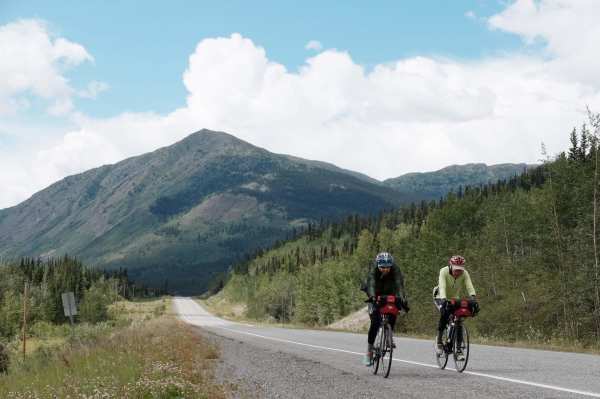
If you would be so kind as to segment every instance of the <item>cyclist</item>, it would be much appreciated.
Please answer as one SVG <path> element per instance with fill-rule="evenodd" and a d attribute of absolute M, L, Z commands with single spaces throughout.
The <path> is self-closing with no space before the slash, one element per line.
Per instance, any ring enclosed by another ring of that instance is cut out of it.
<path fill-rule="evenodd" d="M 404 308 L 407 313 L 409 309 L 405 294 L 404 283 L 404 278 L 400 269 L 394 262 L 393 258 L 388 252 L 381 252 L 376 256 L 375 265 L 370 272 L 367 283 L 367 294 L 370 300 L 369 313 L 371 322 L 368 334 L 368 348 L 363 363 L 367 366 L 371 366 L 373 359 L 373 347 L 381 321 L 381 316 L 378 310 L 378 305 L 375 300 L 378 296 L 391 295 L 396 295 L 396 306 L 400 309 Z M 395 322 L 395 317 L 391 317 L 390 322 L 393 330 Z"/>
<path fill-rule="evenodd" d="M 434 299 L 436 306 L 440 312 L 440 318 L 438 326 L 437 343 L 438 351 L 441 353 L 443 349 L 442 337 L 454 308 L 449 301 L 449 299 L 460 299 L 463 292 L 466 291 L 471 298 L 470 304 L 474 315 L 479 311 L 479 306 L 476 300 L 476 293 L 469 274 L 465 267 L 465 258 L 460 255 L 454 255 L 449 260 L 449 265 L 442 268 L 439 273 L 439 282 L 438 286 L 434 288 Z M 460 349 L 456 356 L 460 359 L 464 356 Z M 457 337 L 459 344 L 462 340 L 460 333 Z"/>

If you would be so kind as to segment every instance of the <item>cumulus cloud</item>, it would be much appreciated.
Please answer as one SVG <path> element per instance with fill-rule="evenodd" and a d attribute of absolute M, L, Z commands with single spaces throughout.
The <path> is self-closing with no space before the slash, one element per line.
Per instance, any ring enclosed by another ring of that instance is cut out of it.
<path fill-rule="evenodd" d="M 600 86 L 600 76 L 597 72 L 600 68 L 600 56 L 598 56 L 598 44 L 600 40 L 600 2 L 595 0 L 545 0 L 541 1 L 527 0 L 518 0 L 502 12 L 490 18 L 489 23 L 492 28 L 502 30 L 519 35 L 528 44 L 541 42 L 547 54 L 552 59 L 547 63 L 548 71 L 553 73 L 553 77 L 567 79 L 575 83 L 591 84 L 596 87 Z"/>
<path fill-rule="evenodd" d="M 0 52 L 2 60 L 0 64 L 0 115 L 14 114 L 27 105 L 28 101 L 22 96 L 29 94 L 45 99 L 49 102 L 49 114 L 63 114 L 73 109 L 72 98 L 74 91 L 64 74 L 67 69 L 93 59 L 83 46 L 62 38 L 54 38 L 49 32 L 45 23 L 38 20 L 21 20 L 0 27 Z"/>
<path fill-rule="evenodd" d="M 320 51 L 323 47 L 321 43 L 319 41 L 315 40 L 311 40 L 305 45 L 305 49 L 308 50 Z"/>
<path fill-rule="evenodd" d="M 464 14 L 467 18 L 472 19 L 477 19 L 477 17 L 474 11 L 470 10 L 468 11 Z"/>
<path fill-rule="evenodd" d="M 488 20 L 489 26 L 522 37 L 525 43 L 541 44 L 542 52 L 529 50 L 469 61 L 435 57 L 414 56 L 375 66 L 367 70 L 344 51 L 327 50 L 310 57 L 298 71 L 290 71 L 283 65 L 269 58 L 264 48 L 239 34 L 201 40 L 190 57 L 182 79 L 188 93 L 185 106 L 165 115 L 149 113 L 128 113 L 105 119 L 94 119 L 79 114 L 74 120 L 76 127 L 54 144 L 37 153 L 36 168 L 15 172 L 14 176 L 30 176 L 28 191 L 11 176 L 0 176 L 3 187 L 0 206 L 6 206 L 63 176 L 168 145 L 201 128 L 227 131 L 245 140 L 273 151 L 330 162 L 380 178 L 394 177 L 406 172 L 432 170 L 456 163 L 479 162 L 536 162 L 542 141 L 551 152 L 563 150 L 568 144 L 568 133 L 574 125 L 585 121 L 585 106 L 600 111 L 600 82 L 591 69 L 598 70 L 600 56 L 590 45 L 600 41 L 599 29 L 590 22 L 590 14 L 600 15 L 593 1 L 543 1 L 516 1 Z M 561 34 L 571 37 L 569 42 Z"/>

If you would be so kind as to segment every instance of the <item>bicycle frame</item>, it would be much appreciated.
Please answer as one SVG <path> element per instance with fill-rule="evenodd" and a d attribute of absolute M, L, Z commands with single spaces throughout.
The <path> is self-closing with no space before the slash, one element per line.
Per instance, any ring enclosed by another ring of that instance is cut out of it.
<path fill-rule="evenodd" d="M 373 370 L 373 374 L 377 374 L 381 362 L 384 378 L 388 378 L 390 371 L 392 362 L 393 346 L 392 344 L 393 334 L 390 321 L 390 317 L 397 315 L 399 311 L 395 304 L 396 300 L 395 296 L 385 296 L 385 303 L 377 309 L 381 318 L 378 335 L 378 340 L 374 349 Z M 379 296 L 377 300 L 381 299 Z"/>
<path fill-rule="evenodd" d="M 445 342 L 441 352 L 436 349 L 436 360 L 440 369 L 445 369 L 449 355 L 453 354 L 454 360 L 456 367 L 456 371 L 461 372 L 465 370 L 469 357 L 469 335 L 468 330 L 464 324 L 464 319 L 472 316 L 469 303 L 462 299 L 458 304 L 455 300 L 451 300 L 451 306 L 459 305 L 453 308 L 448 320 L 446 329 Z"/>
<path fill-rule="evenodd" d="M 445 349 L 448 354 L 453 353 L 453 349 L 454 347 L 455 341 L 458 337 L 456 335 L 457 328 L 461 328 L 463 323 L 464 317 L 457 317 L 451 314 L 448 326 L 449 331 L 448 334 L 448 341 Z"/>

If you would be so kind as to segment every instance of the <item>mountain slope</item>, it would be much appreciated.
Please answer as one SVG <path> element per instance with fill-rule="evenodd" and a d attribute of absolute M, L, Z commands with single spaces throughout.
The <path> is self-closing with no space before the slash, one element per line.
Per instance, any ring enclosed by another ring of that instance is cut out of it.
<path fill-rule="evenodd" d="M 473 163 L 475 164 L 457 165 L 449 166 L 434 172 L 416 173 L 410 173 L 398 177 L 385 180 L 383 184 L 403 192 L 409 192 L 418 197 L 425 199 L 439 199 L 451 191 L 456 191 L 460 186 L 464 187 L 468 185 L 475 186 L 482 184 L 492 183 L 519 175 L 524 171 L 535 167 L 535 165 L 529 165 L 524 163 L 516 164 L 501 164 L 488 166 L 482 163 Z"/>
<path fill-rule="evenodd" d="M 379 183 L 328 164 L 275 154 L 251 145 L 225 133 L 202 130 L 171 146 L 143 155 L 68 177 L 33 195 L 29 200 L 0 212 L 0 255 L 7 257 L 28 256 L 57 256 L 67 252 L 97 266 L 110 268 L 127 267 L 135 278 L 154 285 L 169 280 L 170 288 L 186 293 L 201 292 L 212 273 L 225 270 L 235 260 L 258 247 L 266 246 L 286 236 L 291 229 L 312 220 L 334 217 L 356 212 L 363 213 L 375 212 L 413 199 Z"/>

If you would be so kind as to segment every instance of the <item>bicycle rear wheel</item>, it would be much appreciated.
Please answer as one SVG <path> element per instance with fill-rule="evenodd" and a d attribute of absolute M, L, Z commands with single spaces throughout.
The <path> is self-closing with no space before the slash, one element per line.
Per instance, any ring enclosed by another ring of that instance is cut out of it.
<path fill-rule="evenodd" d="M 382 367 L 382 371 L 384 378 L 388 377 L 390 372 L 393 359 L 393 351 L 392 342 L 393 332 L 391 326 L 386 322 L 384 331 L 385 339 L 384 338 L 385 345 L 382 351 L 381 359 Z"/>
<path fill-rule="evenodd" d="M 469 358 L 469 337 L 467 328 L 462 323 L 456 326 L 456 331 L 454 339 L 453 355 L 456 369 L 459 373 L 464 371 L 467 365 Z M 462 340 L 459 346 L 458 339 L 459 335 L 462 331 Z M 461 351 L 462 353 L 462 357 L 458 357 L 460 356 Z"/>
<path fill-rule="evenodd" d="M 377 374 L 379 369 L 382 351 L 384 340 L 384 330 L 383 325 L 379 328 L 375 341 L 373 349 L 373 355 L 372 370 L 373 374 Z"/>
<path fill-rule="evenodd" d="M 442 337 L 443 347 L 440 353 L 437 344 L 437 333 L 434 339 L 434 354 L 437 363 L 440 369 L 445 369 L 448 361 L 448 352 L 446 349 L 448 345 L 448 326 L 444 331 Z"/>

